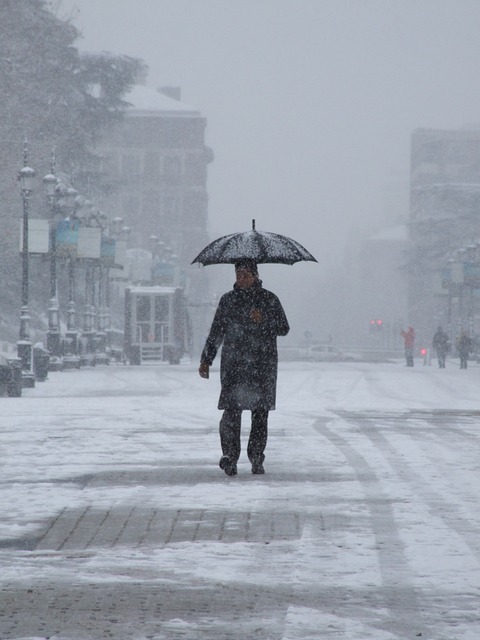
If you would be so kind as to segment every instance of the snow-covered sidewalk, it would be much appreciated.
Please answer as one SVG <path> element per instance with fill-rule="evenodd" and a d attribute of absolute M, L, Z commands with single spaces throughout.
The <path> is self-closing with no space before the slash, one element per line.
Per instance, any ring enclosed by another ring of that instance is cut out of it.
<path fill-rule="evenodd" d="M 218 469 L 218 370 L 208 381 L 198 378 L 195 365 L 133 367 L 115 366 L 52 374 L 21 398 L 2 398 L 0 537 L 1 639 L 48 638 L 53 640 L 150 639 L 375 640 L 422 638 L 432 640 L 477 640 L 480 635 L 480 550 L 479 467 L 480 367 L 460 371 L 456 366 L 404 368 L 403 364 L 283 363 L 280 368 L 277 411 L 271 414 L 265 476 L 253 476 L 243 451 L 237 478 L 229 478 Z M 244 414 L 244 438 L 246 443 L 249 415 Z"/>

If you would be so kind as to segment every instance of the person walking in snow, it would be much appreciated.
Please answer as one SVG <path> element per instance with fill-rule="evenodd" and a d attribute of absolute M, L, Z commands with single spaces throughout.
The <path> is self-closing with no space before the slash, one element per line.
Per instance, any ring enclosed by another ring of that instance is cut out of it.
<path fill-rule="evenodd" d="M 439 368 L 445 368 L 446 357 L 449 347 L 449 338 L 446 332 L 439 326 L 436 331 L 433 337 L 432 346 L 436 350 L 438 363 Z"/>
<path fill-rule="evenodd" d="M 413 367 L 414 365 L 413 355 L 414 351 L 415 334 L 414 327 L 410 326 L 407 331 L 403 330 L 402 329 L 401 334 L 404 339 L 404 343 L 406 362 L 406 366 Z"/>
<path fill-rule="evenodd" d="M 468 358 L 473 345 L 472 340 L 466 331 L 462 330 L 458 338 L 457 339 L 456 344 L 460 359 L 460 369 L 467 369 Z"/>
<path fill-rule="evenodd" d="M 241 417 L 244 410 L 251 410 L 251 428 L 248 443 L 247 452 L 253 474 L 264 474 L 264 452 L 267 444 L 269 411 L 275 410 L 278 360 L 277 349 L 277 336 L 285 336 L 289 331 L 289 325 L 281 303 L 275 294 L 264 289 L 258 275 L 257 265 L 252 260 L 242 260 L 235 264 L 236 281 L 233 289 L 221 296 L 201 357 L 199 373 L 202 378 L 209 378 L 209 369 L 222 342 L 220 373 L 222 385 L 217 409 L 223 410 L 219 431 L 222 451 L 219 466 L 229 476 L 237 475 L 237 464 L 241 450 Z"/>

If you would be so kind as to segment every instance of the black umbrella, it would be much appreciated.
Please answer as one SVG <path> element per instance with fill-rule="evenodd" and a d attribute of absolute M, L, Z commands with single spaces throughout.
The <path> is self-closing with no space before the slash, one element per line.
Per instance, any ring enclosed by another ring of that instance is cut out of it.
<path fill-rule="evenodd" d="M 205 266 L 215 264 L 232 264 L 244 259 L 250 259 L 257 263 L 271 263 L 292 264 L 302 261 L 318 261 L 303 246 L 296 241 L 286 236 L 274 233 L 259 231 L 255 230 L 255 220 L 252 220 L 252 230 L 228 235 L 218 238 L 205 247 L 192 262 L 192 264 L 198 262 Z"/>

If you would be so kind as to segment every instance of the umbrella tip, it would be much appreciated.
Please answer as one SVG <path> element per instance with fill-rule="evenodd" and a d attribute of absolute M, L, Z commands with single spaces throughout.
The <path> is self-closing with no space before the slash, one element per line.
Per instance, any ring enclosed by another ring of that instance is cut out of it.
<path fill-rule="evenodd" d="M 255 219 L 252 219 L 252 230 L 255 230 Z"/>

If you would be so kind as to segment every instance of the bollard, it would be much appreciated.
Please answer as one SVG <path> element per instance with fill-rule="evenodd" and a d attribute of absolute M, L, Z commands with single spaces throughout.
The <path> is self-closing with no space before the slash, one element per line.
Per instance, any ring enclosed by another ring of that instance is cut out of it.
<path fill-rule="evenodd" d="M 425 348 L 421 348 L 420 353 L 423 358 L 423 365 L 426 366 L 430 366 L 431 364 L 431 353 L 430 349 Z"/>
<path fill-rule="evenodd" d="M 49 367 L 50 359 L 50 353 L 41 346 L 36 344 L 33 349 L 33 369 L 36 381 L 44 381 L 47 379 Z"/>

